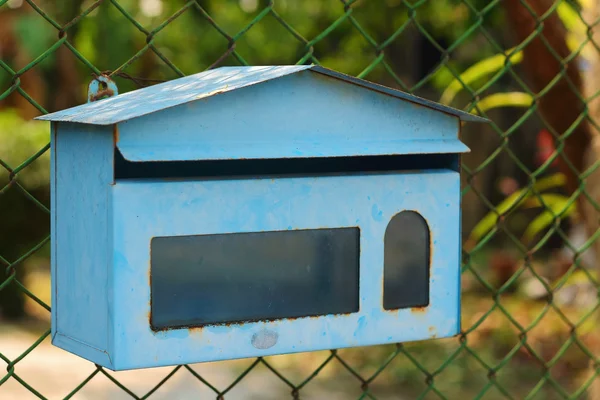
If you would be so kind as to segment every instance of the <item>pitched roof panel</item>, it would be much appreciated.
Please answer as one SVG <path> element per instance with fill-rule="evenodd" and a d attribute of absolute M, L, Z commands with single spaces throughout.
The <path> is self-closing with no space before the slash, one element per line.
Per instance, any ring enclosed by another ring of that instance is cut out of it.
<path fill-rule="evenodd" d="M 309 70 L 319 73 L 392 96 L 455 116 L 465 121 L 482 122 L 488 121 L 478 116 L 417 97 L 398 90 L 392 89 L 330 70 L 320 66 L 301 65 L 295 66 L 224 67 L 210 70 L 171 81 L 132 91 L 110 98 L 85 104 L 35 118 L 40 120 L 72 122 L 99 125 L 110 125 L 139 117 L 165 109 L 264 82 L 302 71 Z"/>

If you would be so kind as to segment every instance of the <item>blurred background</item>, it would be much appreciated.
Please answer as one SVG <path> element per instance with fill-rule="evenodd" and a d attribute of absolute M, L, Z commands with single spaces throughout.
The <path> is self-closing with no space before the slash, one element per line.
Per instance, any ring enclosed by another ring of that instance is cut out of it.
<path fill-rule="evenodd" d="M 430 398 L 540 399 L 591 398 L 600 344 L 595 313 L 599 303 L 594 245 L 598 220 L 596 203 L 595 100 L 600 89 L 595 34 L 598 6 L 597 0 L 277 0 L 269 2 L 261 0 L 0 0 L 0 367 L 0 399 L 59 398 L 197 398 L 258 399 L 301 398 L 336 399 L 359 398 L 399 399 Z M 49 125 L 32 120 L 35 116 L 84 103 L 92 74 L 111 73 L 121 93 L 220 66 L 314 63 L 488 117 L 492 123 L 466 125 L 460 135 L 472 152 L 463 156 L 463 334 L 452 339 L 187 366 L 118 373 L 106 371 L 49 345 Z"/>

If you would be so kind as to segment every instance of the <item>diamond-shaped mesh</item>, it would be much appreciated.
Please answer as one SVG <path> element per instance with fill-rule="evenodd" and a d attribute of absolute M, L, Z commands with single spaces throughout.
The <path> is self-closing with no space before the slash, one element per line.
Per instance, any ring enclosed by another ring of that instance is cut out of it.
<path fill-rule="evenodd" d="M 0 372 L 0 399 L 27 396 L 43 398 L 92 398 L 99 383 L 112 387 L 115 398 L 145 398 L 169 391 L 171 398 L 345 398 L 396 399 L 421 398 L 552 399 L 593 397 L 600 337 L 597 325 L 598 291 L 595 243 L 600 227 L 597 202 L 600 189 L 594 145 L 597 92 L 600 86 L 598 47 L 594 40 L 600 4 L 595 0 L 275 0 L 267 2 L 260 0 L 0 0 L 0 322 L 0 365 L 6 365 L 5 373 Z M 463 332 L 451 339 L 217 363 L 228 367 L 226 377 L 214 375 L 209 367 L 183 365 L 171 369 L 143 387 L 130 388 L 131 378 L 93 365 L 74 379 L 57 358 L 45 359 L 38 354 L 49 342 L 48 250 L 49 230 L 48 126 L 30 120 L 34 116 L 84 103 L 86 86 L 93 74 L 108 73 L 118 82 L 120 92 L 224 65 L 308 64 L 318 64 L 489 117 L 490 126 L 465 126 L 461 137 L 473 151 L 463 157 Z M 60 371 L 59 391 L 44 392 L 43 370 Z M 170 384 L 185 375 L 185 390 Z"/>

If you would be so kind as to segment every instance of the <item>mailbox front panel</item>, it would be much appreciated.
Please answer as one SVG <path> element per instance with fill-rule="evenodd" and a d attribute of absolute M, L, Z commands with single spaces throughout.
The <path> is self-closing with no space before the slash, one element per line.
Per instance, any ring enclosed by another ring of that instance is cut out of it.
<path fill-rule="evenodd" d="M 111 357 L 116 370 L 400 342 L 450 336 L 459 332 L 460 260 L 460 180 L 457 171 L 439 170 L 420 172 L 278 178 L 181 181 L 157 180 L 119 181 L 112 187 L 113 227 L 113 294 L 114 344 Z"/>

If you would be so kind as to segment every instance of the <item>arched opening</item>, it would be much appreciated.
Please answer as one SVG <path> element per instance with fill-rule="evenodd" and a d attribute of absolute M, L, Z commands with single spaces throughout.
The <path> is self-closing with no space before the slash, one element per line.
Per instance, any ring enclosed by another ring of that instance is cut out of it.
<path fill-rule="evenodd" d="M 429 302 L 430 245 L 430 231 L 426 221 L 419 213 L 412 211 L 402 211 L 394 216 L 389 222 L 384 239 L 384 274 L 383 303 L 384 309 L 390 310 L 403 308 L 427 306 Z"/>

